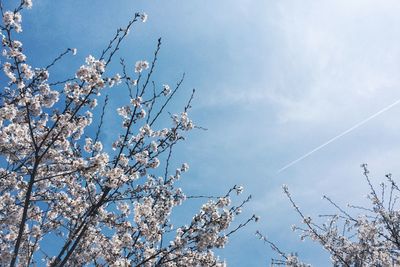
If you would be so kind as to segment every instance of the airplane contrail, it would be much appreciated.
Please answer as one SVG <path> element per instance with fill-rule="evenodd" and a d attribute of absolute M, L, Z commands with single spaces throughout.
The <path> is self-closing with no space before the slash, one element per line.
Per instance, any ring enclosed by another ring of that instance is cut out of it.
<path fill-rule="evenodd" d="M 343 136 L 347 134 L 366 123 L 372 119 L 385 112 L 400 103 L 400 99 L 396 100 L 396 101 L 382 109 L 360 122 L 351 127 L 343 132 L 332 138 L 326 142 L 315 148 L 310 151 L 297 159 L 289 163 L 281 168 L 277 171 L 277 174 L 281 172 L 302 160 L 326 146 L 331 143 Z"/>

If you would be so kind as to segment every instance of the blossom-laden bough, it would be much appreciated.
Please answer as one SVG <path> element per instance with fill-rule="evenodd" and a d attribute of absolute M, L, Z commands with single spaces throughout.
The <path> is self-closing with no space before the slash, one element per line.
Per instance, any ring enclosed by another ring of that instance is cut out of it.
<path fill-rule="evenodd" d="M 120 28 L 99 57 L 88 56 L 85 63 L 68 78 L 58 81 L 50 81 L 49 71 L 69 54 L 76 55 L 77 49 L 68 48 L 44 68 L 35 68 L 29 65 L 22 43 L 14 37 L 22 30 L 22 10 L 33 6 L 31 0 L 22 0 L 16 8 L 6 8 L 0 0 L 2 14 L 1 37 L 3 52 L 2 66 L 4 75 L 0 101 L 0 266 L 80 266 L 84 265 L 107 266 L 224 266 L 224 262 L 214 255 L 214 249 L 224 247 L 229 236 L 257 217 L 252 217 L 235 227 L 230 226 L 233 220 L 250 198 L 243 200 L 236 206 L 232 205 L 230 198 L 234 193 L 240 194 L 243 189 L 236 185 L 223 197 L 208 197 L 208 201 L 187 225 L 173 226 L 170 216 L 173 208 L 187 199 L 184 192 L 174 185 L 190 167 L 185 163 L 171 173 L 170 159 L 174 145 L 183 140 L 185 132 L 198 128 L 188 116 L 193 97 L 193 93 L 181 113 L 164 116 L 167 106 L 183 83 L 183 77 L 173 88 L 165 84 L 158 86 L 152 78 L 161 44 L 159 39 L 153 60 L 149 63 L 145 60 L 138 61 L 130 71 L 124 60 L 120 61 L 122 74 L 108 74 L 107 68 L 119 49 L 121 43 L 136 23 L 147 21 L 147 14 L 137 12 L 125 28 Z M 116 111 L 122 119 L 121 135 L 111 144 L 102 143 L 100 139 L 109 97 L 103 97 L 104 105 L 98 111 L 96 107 L 101 94 L 114 86 L 125 86 L 129 92 L 130 100 Z M 88 131 L 94 115 L 99 114 L 99 123 L 92 131 Z M 156 129 L 161 119 L 165 125 L 165 117 L 170 118 L 169 128 Z"/>
<path fill-rule="evenodd" d="M 292 226 L 292 230 L 299 232 L 302 240 L 308 238 L 320 244 L 331 256 L 331 261 L 333 266 L 359 267 L 364 266 L 370 266 L 391 267 L 400 265 L 400 209 L 397 201 L 399 197 L 400 189 L 390 174 L 386 175 L 387 183 L 380 183 L 380 190 L 378 191 L 371 181 L 367 164 L 362 164 L 363 174 L 370 190 L 367 196 L 371 203 L 370 207 L 357 206 L 348 204 L 348 207 L 357 211 L 357 215 L 351 215 L 351 213 L 342 208 L 329 197 L 323 196 L 334 208 L 338 210 L 337 214 L 320 215 L 321 218 L 327 218 L 327 222 L 319 223 L 314 219 L 304 214 L 294 200 L 286 185 L 283 186 L 283 190 L 297 214 L 301 217 L 304 227 Z M 283 258 L 287 266 L 297 267 L 310 266 L 301 262 L 298 258 L 292 255 L 285 254 L 272 242 L 259 232 L 256 232 L 257 236 L 265 242 Z"/>

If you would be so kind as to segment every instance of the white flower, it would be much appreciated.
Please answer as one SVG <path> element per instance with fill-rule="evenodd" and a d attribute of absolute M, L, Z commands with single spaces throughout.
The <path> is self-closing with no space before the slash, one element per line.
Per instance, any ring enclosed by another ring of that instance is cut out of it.
<path fill-rule="evenodd" d="M 103 150 L 103 146 L 101 142 L 99 141 L 97 141 L 93 146 L 93 150 L 97 152 L 101 151 Z"/>
<path fill-rule="evenodd" d="M 114 77 L 108 80 L 110 88 L 111 86 L 112 88 L 115 84 L 117 85 L 121 83 L 121 78 L 120 74 L 116 74 Z"/>
<path fill-rule="evenodd" d="M 140 153 L 135 154 L 135 156 L 134 156 L 137 162 L 141 164 L 147 164 L 148 160 L 149 153 L 146 150 Z"/>
<path fill-rule="evenodd" d="M 187 172 L 189 169 L 189 165 L 187 163 L 183 163 L 181 167 L 181 171 L 183 172 Z"/>
<path fill-rule="evenodd" d="M 98 104 L 97 99 L 92 99 L 91 101 L 90 99 L 89 106 L 91 109 L 95 108 Z"/>
<path fill-rule="evenodd" d="M 89 153 L 93 152 L 92 151 L 92 139 L 90 138 L 86 138 L 85 141 L 84 150 Z"/>
<path fill-rule="evenodd" d="M 115 262 L 110 265 L 112 267 L 122 267 L 131 266 L 131 260 L 124 258 L 120 258 L 115 261 Z"/>
<path fill-rule="evenodd" d="M 27 8 L 29 9 L 32 8 L 32 0 L 23 0 L 23 5 Z"/>
<path fill-rule="evenodd" d="M 158 158 L 154 158 L 152 162 L 147 165 L 151 168 L 157 168 L 160 164 L 160 162 Z"/>
<path fill-rule="evenodd" d="M 3 21 L 6 27 L 14 27 L 15 31 L 17 32 L 21 32 L 22 30 L 21 24 L 22 18 L 21 14 L 18 12 L 15 13 L 11 11 L 6 11 L 3 16 Z"/>
<path fill-rule="evenodd" d="M 130 101 L 132 105 L 136 107 L 140 107 L 142 102 L 142 97 L 138 96 L 140 97 L 134 98 L 136 99 L 131 99 L 131 101 Z"/>
<path fill-rule="evenodd" d="M 21 65 L 21 71 L 25 77 L 25 78 L 29 80 L 32 79 L 34 74 L 31 68 L 32 67 L 24 63 L 22 64 Z"/>
<path fill-rule="evenodd" d="M 120 202 L 117 206 L 118 210 L 119 210 L 123 213 L 128 214 L 129 210 L 129 205 L 127 203 L 123 202 L 121 204 Z"/>
<path fill-rule="evenodd" d="M 17 40 L 13 40 L 12 43 L 12 47 L 15 49 L 22 47 L 22 43 L 21 42 Z"/>
<path fill-rule="evenodd" d="M 153 141 L 150 143 L 150 147 L 153 152 L 157 152 L 158 150 L 158 146 L 157 142 Z"/>
<path fill-rule="evenodd" d="M 140 14 L 140 18 L 144 24 L 147 20 L 148 18 L 148 15 L 147 14 L 143 12 L 143 13 Z"/>
<path fill-rule="evenodd" d="M 163 84 L 163 89 L 162 94 L 163 92 L 164 96 L 168 95 L 171 91 L 170 86 L 166 84 Z"/>
<path fill-rule="evenodd" d="M 5 62 L 3 66 L 3 69 L 5 74 L 12 82 L 16 82 L 16 77 L 12 70 L 12 67 L 10 63 L 9 62 Z"/>
<path fill-rule="evenodd" d="M 117 111 L 118 115 L 119 115 L 125 118 L 129 118 L 128 117 L 130 113 L 131 112 L 129 107 L 125 106 L 123 107 L 117 108 Z"/>
<path fill-rule="evenodd" d="M 138 117 L 138 118 L 142 119 L 143 118 L 146 116 L 146 111 L 143 109 L 142 108 L 138 114 L 137 113 Z"/>
<path fill-rule="evenodd" d="M 141 60 L 142 61 L 137 61 L 135 64 L 135 72 L 138 73 L 143 72 L 141 71 L 145 70 L 149 68 L 149 63 L 147 61 Z"/>
<path fill-rule="evenodd" d="M 243 191 L 243 186 L 235 186 L 234 188 L 236 192 L 237 195 L 240 195 Z"/>
<path fill-rule="evenodd" d="M 3 21 L 6 26 L 7 26 L 11 25 L 14 21 L 14 13 L 10 11 L 6 11 L 3 16 Z"/>

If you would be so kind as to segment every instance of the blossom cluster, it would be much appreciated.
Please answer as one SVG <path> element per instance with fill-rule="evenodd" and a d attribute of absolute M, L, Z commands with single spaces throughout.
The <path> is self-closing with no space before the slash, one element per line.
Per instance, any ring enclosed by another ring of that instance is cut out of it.
<path fill-rule="evenodd" d="M 331 261 L 334 266 L 398 266 L 400 263 L 400 234 L 399 230 L 400 222 L 400 210 L 396 199 L 398 199 L 400 191 L 399 187 L 390 174 L 386 176 L 388 183 L 380 183 L 381 192 L 379 193 L 372 184 L 366 164 L 362 165 L 365 178 L 370 189 L 368 197 L 371 203 L 371 207 L 367 207 L 348 205 L 359 212 L 354 216 L 340 207 L 328 197 L 324 195 L 324 199 L 338 209 L 339 214 L 325 215 L 328 219 L 325 223 L 319 224 L 312 218 L 303 214 L 299 207 L 295 203 L 287 186 L 283 187 L 285 193 L 296 211 L 302 219 L 305 227 L 292 226 L 293 231 L 299 231 L 301 239 L 309 238 L 318 243 L 331 254 Z M 299 261 L 295 258 L 296 264 L 288 264 L 288 266 L 301 266 Z"/>

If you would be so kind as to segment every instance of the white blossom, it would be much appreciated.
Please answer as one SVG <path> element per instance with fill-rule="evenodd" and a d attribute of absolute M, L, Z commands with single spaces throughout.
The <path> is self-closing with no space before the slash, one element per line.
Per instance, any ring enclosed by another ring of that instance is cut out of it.
<path fill-rule="evenodd" d="M 147 14 L 143 12 L 143 13 L 140 14 L 140 18 L 144 24 L 147 20 L 148 18 L 148 15 Z"/>
<path fill-rule="evenodd" d="M 170 86 L 166 84 L 163 84 L 163 89 L 162 94 L 163 92 L 164 96 L 167 96 L 171 91 Z"/>
<path fill-rule="evenodd" d="M 23 5 L 27 8 L 29 9 L 32 8 L 32 0 L 23 0 Z"/>
<path fill-rule="evenodd" d="M 141 71 L 145 70 L 149 68 L 149 63 L 147 61 L 141 60 L 142 61 L 137 61 L 135 64 L 135 72 L 138 73 L 143 72 Z"/>

